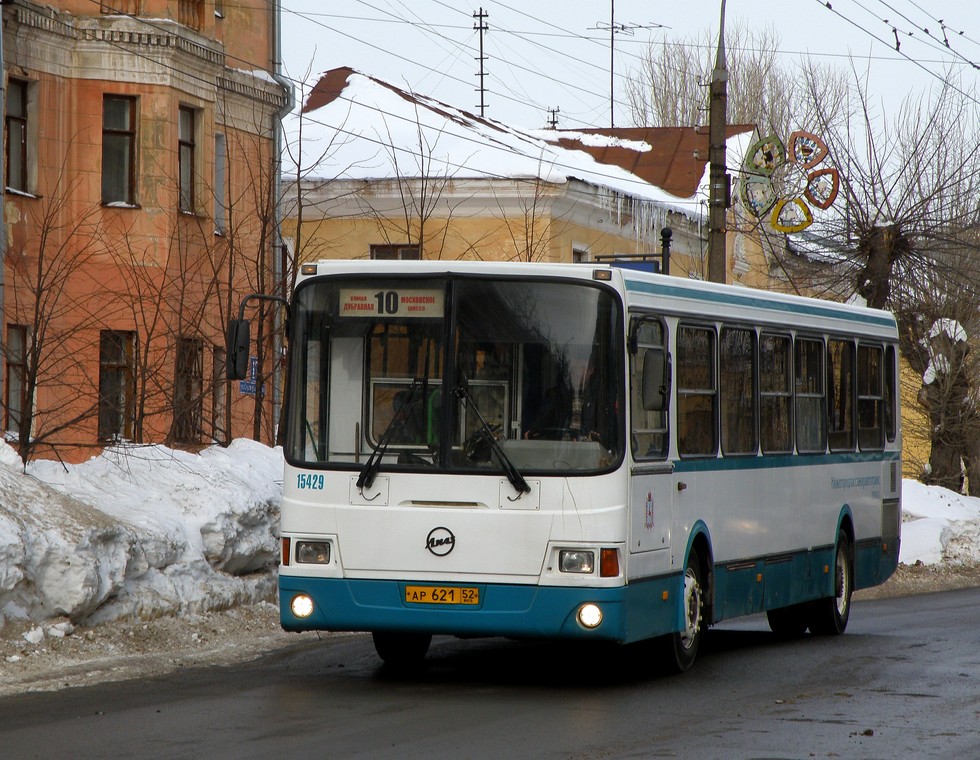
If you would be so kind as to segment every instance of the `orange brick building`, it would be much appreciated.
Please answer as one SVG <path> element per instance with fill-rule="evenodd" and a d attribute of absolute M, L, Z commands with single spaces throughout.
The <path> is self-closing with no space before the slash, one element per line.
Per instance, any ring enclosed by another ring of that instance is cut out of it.
<path fill-rule="evenodd" d="M 109 442 L 126 441 L 196 446 L 246 435 L 273 441 L 273 383 L 264 381 L 273 344 L 268 338 L 256 352 L 257 382 L 229 383 L 224 378 L 224 328 L 246 292 L 274 292 L 278 270 L 276 196 L 278 120 L 291 101 L 287 86 L 275 76 L 278 41 L 278 0 L 256 0 L 246 6 L 211 0 L 51 0 L 44 4 L 20 0 L 3 4 L 3 67 L 5 84 L 3 258 L 0 304 L 3 322 L 0 374 L 3 431 L 22 456 L 82 460 Z"/>

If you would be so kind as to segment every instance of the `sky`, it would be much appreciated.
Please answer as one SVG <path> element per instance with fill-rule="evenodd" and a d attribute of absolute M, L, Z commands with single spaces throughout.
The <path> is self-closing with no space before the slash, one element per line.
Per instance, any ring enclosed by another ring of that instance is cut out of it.
<path fill-rule="evenodd" d="M 523 2 L 490 0 L 470 4 L 442 0 L 283 0 L 283 72 L 298 83 L 329 69 L 346 66 L 479 114 L 479 35 L 474 14 L 484 11 L 485 116 L 519 127 L 542 128 L 556 115 L 560 129 L 630 125 L 623 81 L 648 46 L 690 40 L 710 28 L 717 34 L 721 0 L 686 0 L 678 2 L 632 0 Z M 962 76 L 964 90 L 976 86 L 980 56 L 980 16 L 970 0 L 726 0 L 726 26 L 771 27 L 781 37 L 780 53 L 790 67 L 803 56 L 847 68 L 851 61 L 869 76 L 869 90 L 882 100 L 884 111 L 895 110 L 905 92 L 924 93 L 951 67 Z M 618 28 L 611 57 L 609 25 Z M 610 64 L 614 96 L 610 108 Z"/>
<path fill-rule="evenodd" d="M 109 449 L 79 466 L 50 461 L 32 461 L 25 474 L 14 449 L 0 439 L 0 625 L 32 623 L 25 637 L 36 645 L 47 636 L 62 637 L 70 624 L 96 625 L 123 618 L 151 619 L 166 615 L 191 615 L 269 599 L 275 592 L 275 573 L 256 571 L 273 567 L 278 555 L 278 513 L 282 492 L 282 450 L 240 438 L 228 448 L 213 446 L 196 455 L 159 446 L 132 446 Z M 937 565 L 980 562 L 980 500 L 907 480 L 904 484 L 901 562 Z"/>

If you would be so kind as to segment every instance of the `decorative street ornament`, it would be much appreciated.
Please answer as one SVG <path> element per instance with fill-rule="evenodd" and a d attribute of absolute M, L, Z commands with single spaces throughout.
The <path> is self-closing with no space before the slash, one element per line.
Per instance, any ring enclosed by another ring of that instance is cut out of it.
<path fill-rule="evenodd" d="M 829 157 L 829 150 L 825 142 L 811 132 L 795 131 L 789 136 L 788 147 L 775 135 L 768 135 L 755 142 L 748 150 L 743 161 L 743 178 L 740 184 L 740 192 L 743 204 L 748 211 L 758 218 L 768 217 L 769 224 L 776 231 L 789 234 L 802 231 L 813 223 L 813 215 L 809 204 L 823 210 L 831 206 L 838 194 L 840 182 L 838 170 L 833 167 L 815 168 Z"/>

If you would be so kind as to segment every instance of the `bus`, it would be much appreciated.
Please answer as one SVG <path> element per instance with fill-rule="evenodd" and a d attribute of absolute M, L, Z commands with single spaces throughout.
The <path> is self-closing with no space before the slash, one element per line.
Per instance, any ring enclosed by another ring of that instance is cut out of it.
<path fill-rule="evenodd" d="M 625 644 L 652 639 L 664 666 L 680 672 L 692 666 L 705 628 L 729 618 L 765 612 L 772 631 L 784 636 L 844 633 L 854 590 L 883 583 L 898 567 L 901 515 L 897 324 L 890 313 L 852 305 L 648 273 L 615 265 L 415 261 L 322 261 L 304 264 L 289 309 L 279 596 L 283 629 L 370 632 L 380 659 L 397 667 L 422 661 L 434 635 L 591 640 Z M 229 330 L 230 365 L 247 353 L 247 320 Z"/>

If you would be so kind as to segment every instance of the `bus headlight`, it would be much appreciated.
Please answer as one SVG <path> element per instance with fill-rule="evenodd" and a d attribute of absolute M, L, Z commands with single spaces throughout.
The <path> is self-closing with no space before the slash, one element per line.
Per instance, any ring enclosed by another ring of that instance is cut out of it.
<path fill-rule="evenodd" d="M 297 541 L 295 551 L 295 560 L 297 563 L 314 564 L 330 564 L 330 546 L 329 542 L 323 541 Z"/>
<path fill-rule="evenodd" d="M 580 606 L 577 615 L 578 622 L 584 627 L 588 629 L 593 629 L 597 627 L 601 624 L 603 617 L 602 612 L 598 605 L 591 603 L 587 603 Z"/>
<path fill-rule="evenodd" d="M 559 553 L 559 570 L 564 573 L 592 574 L 594 569 L 594 561 L 595 555 L 593 551 L 573 550 L 561 550 Z"/>
<path fill-rule="evenodd" d="M 290 604 L 290 608 L 295 617 L 303 619 L 309 617 L 313 612 L 314 606 L 312 598 L 305 594 L 297 594 L 292 600 Z"/>

